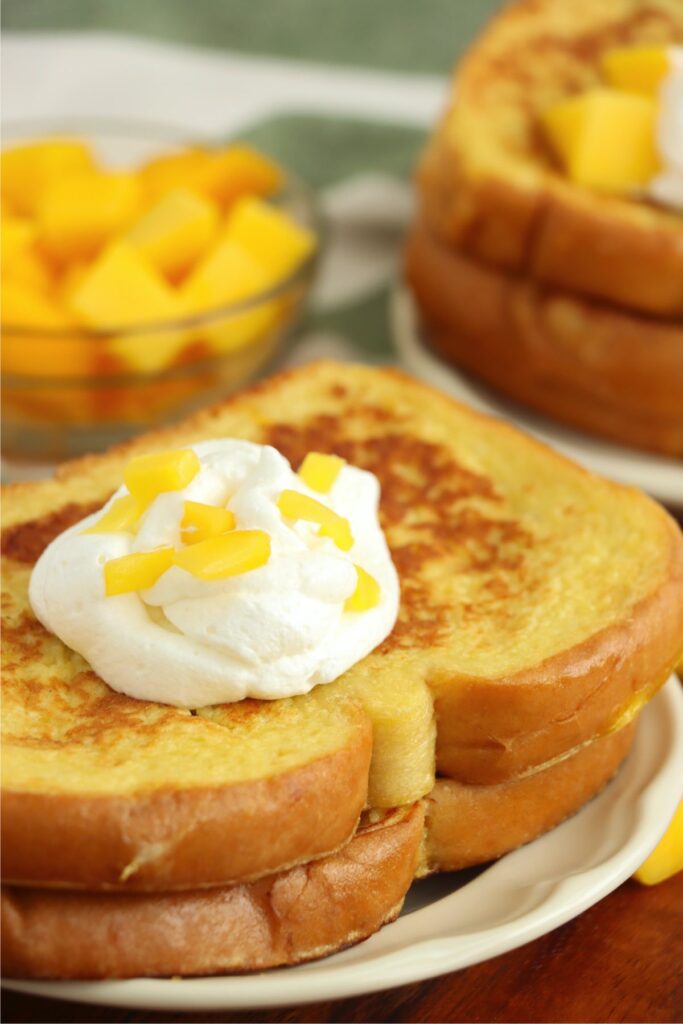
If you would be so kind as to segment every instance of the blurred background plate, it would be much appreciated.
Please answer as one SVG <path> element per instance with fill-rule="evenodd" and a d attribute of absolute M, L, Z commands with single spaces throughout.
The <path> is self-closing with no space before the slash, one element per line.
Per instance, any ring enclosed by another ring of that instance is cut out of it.
<path fill-rule="evenodd" d="M 683 465 L 680 461 L 624 447 L 586 435 L 549 420 L 493 392 L 463 372 L 441 360 L 429 347 L 413 299 L 405 288 L 397 286 L 392 295 L 390 312 L 394 339 L 400 362 L 407 371 L 481 412 L 507 420 L 560 451 L 588 469 L 622 483 L 638 487 L 679 512 L 683 509 Z"/>

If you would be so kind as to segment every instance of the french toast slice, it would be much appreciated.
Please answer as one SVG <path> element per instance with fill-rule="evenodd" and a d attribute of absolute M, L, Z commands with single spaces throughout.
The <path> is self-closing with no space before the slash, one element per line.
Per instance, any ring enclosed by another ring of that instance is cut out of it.
<path fill-rule="evenodd" d="M 335 854 L 255 882 L 206 890 L 147 894 L 71 892 L 3 887 L 0 899 L 2 926 L 2 969 L 4 976 L 90 979 L 209 974 L 254 971 L 316 959 L 361 941 L 398 916 L 415 871 L 422 834 L 424 813 L 421 805 L 413 805 L 361 826 L 351 842 Z"/>
<path fill-rule="evenodd" d="M 683 43 L 683 5 L 677 0 L 519 0 L 499 12 L 456 69 L 449 106 L 427 147 L 418 175 L 421 208 L 431 228 L 446 242 L 479 259 L 549 284 L 618 303 L 627 308 L 672 318 L 683 315 L 683 217 L 652 203 L 593 192 L 573 184 L 558 168 L 540 130 L 539 115 L 556 102 L 600 83 L 600 56 L 611 47 L 672 45 Z"/>
<path fill-rule="evenodd" d="M 434 788 L 425 800 L 426 816 L 425 839 L 418 877 L 439 871 L 453 871 L 494 860 L 547 832 L 575 813 L 590 799 L 597 795 L 616 773 L 629 753 L 637 724 L 633 722 L 619 731 L 596 740 L 571 756 L 533 775 L 495 785 L 475 786 L 444 778 L 437 778 Z"/>
<path fill-rule="evenodd" d="M 499 783 L 529 772 L 621 726 L 668 676 L 683 647 L 683 539 L 677 525 L 647 496 L 593 476 L 504 423 L 479 415 L 398 372 L 323 362 L 275 377 L 172 428 L 61 467 L 54 480 L 7 488 L 4 524 L 5 650 L 3 878 L 11 882 L 163 889 L 240 880 L 233 866 L 243 827 L 253 828 L 259 871 L 239 862 L 248 877 L 278 869 L 271 861 L 283 856 L 276 829 L 297 834 L 293 859 L 311 859 L 312 831 L 328 837 L 345 805 L 342 843 L 361 801 L 348 800 L 346 770 L 328 775 L 310 763 L 322 707 L 346 717 L 360 754 L 339 763 L 363 762 L 353 773 L 356 798 L 366 769 L 368 720 L 373 732 L 367 803 L 380 808 L 412 803 L 433 789 L 435 762 L 441 774 L 472 784 Z M 381 518 L 401 581 L 401 608 L 395 629 L 379 648 L 336 681 L 288 703 L 229 705 L 195 716 L 113 695 L 88 672 L 86 664 L 38 626 L 27 603 L 29 568 L 50 536 L 112 494 L 131 455 L 224 435 L 273 444 L 297 467 L 309 450 L 334 452 L 377 474 L 382 485 Z M 262 759 L 234 778 L 246 719 L 268 732 L 271 716 L 279 717 L 295 751 L 295 763 L 280 764 L 269 739 Z M 209 782 L 216 797 L 216 834 L 237 850 L 222 853 L 231 872 L 208 870 L 200 804 Z M 283 800 L 257 798 L 274 787 Z M 232 801 L 236 786 L 244 802 Z"/>
<path fill-rule="evenodd" d="M 421 311 L 430 342 L 442 356 L 473 373 L 495 389 L 572 426 L 625 444 L 683 458 L 683 323 L 627 313 L 605 303 L 540 285 L 532 279 L 518 277 L 476 260 L 439 240 L 422 221 L 411 228 L 406 251 L 406 274 Z"/>

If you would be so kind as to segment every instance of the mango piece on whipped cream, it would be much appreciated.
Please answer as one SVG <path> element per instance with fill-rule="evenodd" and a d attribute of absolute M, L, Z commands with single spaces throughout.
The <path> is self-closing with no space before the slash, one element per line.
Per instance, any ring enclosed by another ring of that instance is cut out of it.
<path fill-rule="evenodd" d="M 646 885 L 654 885 L 661 882 L 683 870 L 683 799 L 670 823 L 666 832 L 655 849 L 639 869 L 634 874 L 635 879 Z"/>
<path fill-rule="evenodd" d="M 669 72 L 671 61 L 666 47 L 621 47 L 608 50 L 602 57 L 601 66 L 603 77 L 613 88 L 652 97 L 656 96 L 663 80 Z"/>
<path fill-rule="evenodd" d="M 356 563 L 357 583 L 354 592 L 346 601 L 344 606 L 346 611 L 362 612 L 377 606 L 381 596 L 381 590 L 377 580 Z"/>
<path fill-rule="evenodd" d="M 181 538 L 185 544 L 195 544 L 234 529 L 235 525 L 235 517 L 233 512 L 228 509 L 193 501 L 185 501 L 184 506 L 184 511 L 181 523 Z"/>
<path fill-rule="evenodd" d="M 124 482 L 133 497 L 145 508 L 162 492 L 182 490 L 192 481 L 199 471 L 200 463 L 198 456 L 190 449 L 181 449 L 157 454 L 142 455 L 131 459 L 124 471 Z"/>
<path fill-rule="evenodd" d="M 137 552 L 108 560 L 104 565 L 105 592 L 107 596 L 114 596 L 146 589 L 154 585 L 158 579 L 173 563 L 174 552 L 172 548 L 166 547 L 146 552 Z"/>
<path fill-rule="evenodd" d="M 323 493 L 328 493 L 334 484 L 341 470 L 345 464 L 345 460 L 335 455 L 331 455 L 314 452 L 310 452 L 306 456 L 297 474 L 307 486 L 313 490 Z"/>
<path fill-rule="evenodd" d="M 217 580 L 245 573 L 264 565 L 270 558 L 270 536 L 263 530 L 236 530 L 191 545 L 175 552 L 174 564 L 202 580 Z"/>
<path fill-rule="evenodd" d="M 107 511 L 90 527 L 82 532 L 86 534 L 93 534 L 115 532 L 134 532 L 139 520 L 142 510 L 140 503 L 133 495 L 123 495 L 115 500 Z"/>
<path fill-rule="evenodd" d="M 283 516 L 294 520 L 298 519 L 319 524 L 318 536 L 331 538 L 340 549 L 347 551 L 353 546 L 354 540 L 348 520 L 317 500 L 295 490 L 284 490 L 280 495 L 277 501 L 277 505 Z"/>

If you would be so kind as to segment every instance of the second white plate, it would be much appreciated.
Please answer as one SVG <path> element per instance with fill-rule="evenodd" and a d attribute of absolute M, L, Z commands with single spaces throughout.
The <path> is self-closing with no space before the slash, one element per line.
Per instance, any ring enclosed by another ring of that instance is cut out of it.
<path fill-rule="evenodd" d="M 577 916 L 627 879 L 658 842 L 680 799 L 683 782 L 683 689 L 674 677 L 644 712 L 632 751 L 616 778 L 581 812 L 545 836 L 507 856 L 472 879 L 470 873 L 438 876 L 413 885 L 400 918 L 364 943 L 329 958 L 302 966 L 254 975 L 177 980 L 143 979 L 124 981 L 67 983 L 5 980 L 7 987 L 35 995 L 92 1003 L 178 1012 L 251 1009 L 351 997 L 413 982 L 463 968 L 521 946 Z"/>
<path fill-rule="evenodd" d="M 427 346 L 413 299 L 407 289 L 397 286 L 391 298 L 391 318 L 393 335 L 401 363 L 412 374 L 481 412 L 508 420 L 593 471 L 614 480 L 641 488 L 659 500 L 678 509 L 683 507 L 683 462 L 628 448 L 586 435 L 545 418 L 493 392 L 458 369 L 442 360 Z"/>

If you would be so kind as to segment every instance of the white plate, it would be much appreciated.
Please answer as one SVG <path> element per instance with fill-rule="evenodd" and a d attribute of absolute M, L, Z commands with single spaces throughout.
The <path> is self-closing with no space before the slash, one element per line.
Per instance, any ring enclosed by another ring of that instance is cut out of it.
<path fill-rule="evenodd" d="M 617 481 L 639 487 L 666 504 L 683 509 L 683 461 L 638 451 L 586 435 L 545 418 L 495 393 L 438 357 L 426 345 L 413 299 L 405 288 L 396 287 L 391 300 L 391 320 L 394 339 L 402 364 L 412 374 L 481 412 L 506 419 L 595 472 Z"/>
<path fill-rule="evenodd" d="M 178 980 L 141 980 L 77 983 L 4 981 L 9 988 L 39 996 L 68 999 L 81 1002 L 182 1012 L 251 1009 L 351 997 L 421 980 L 481 962 L 529 942 L 580 914 L 627 879 L 656 845 L 683 794 L 683 689 L 674 677 L 644 712 L 632 752 L 618 775 L 600 795 L 575 816 L 545 836 L 507 856 L 473 878 L 471 872 L 428 879 L 413 885 L 401 918 L 364 943 L 332 957 L 310 964 L 255 975 Z"/>

